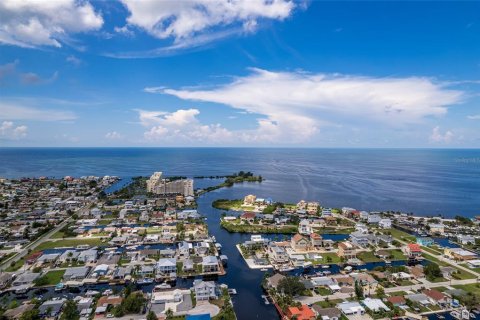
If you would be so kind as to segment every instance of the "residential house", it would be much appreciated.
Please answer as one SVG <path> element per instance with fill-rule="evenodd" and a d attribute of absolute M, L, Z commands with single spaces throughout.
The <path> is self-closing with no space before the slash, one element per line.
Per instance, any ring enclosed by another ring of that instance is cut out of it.
<path fill-rule="evenodd" d="M 83 267 L 77 267 L 67 268 L 63 276 L 63 280 L 66 281 L 81 281 L 86 278 L 90 269 L 89 267 L 85 267 L 81 266 Z"/>
<path fill-rule="evenodd" d="M 324 246 L 323 237 L 320 235 L 316 233 L 311 233 L 310 236 L 310 242 L 313 247 L 322 247 Z"/>
<path fill-rule="evenodd" d="M 477 258 L 477 255 L 473 252 L 459 248 L 445 248 L 444 251 L 444 255 L 450 258 L 455 260 L 462 261 L 473 260 Z"/>
<path fill-rule="evenodd" d="M 174 258 L 162 258 L 160 259 L 159 259 L 156 265 L 156 268 L 157 274 L 164 275 L 168 275 L 171 273 L 175 273 L 177 272 L 176 265 L 176 259 Z"/>
<path fill-rule="evenodd" d="M 370 234 L 366 234 L 358 232 L 354 232 L 350 234 L 350 239 L 352 243 L 360 247 L 366 247 L 372 244 L 376 244 L 377 239 L 374 235 Z"/>
<path fill-rule="evenodd" d="M 367 219 L 367 223 L 370 224 L 379 224 L 379 222 L 383 219 L 379 216 L 381 215 L 373 214 L 369 214 Z"/>
<path fill-rule="evenodd" d="M 470 235 L 458 235 L 457 237 L 457 241 L 463 245 L 474 244 L 475 244 L 475 237 Z"/>
<path fill-rule="evenodd" d="M 118 306 L 122 303 L 123 299 L 122 297 L 114 295 L 110 296 L 103 296 L 98 299 L 95 311 L 95 314 L 100 315 L 106 313 L 107 309 Z"/>
<path fill-rule="evenodd" d="M 281 280 L 286 278 L 285 276 L 279 273 L 277 273 L 272 276 L 267 278 L 266 283 L 267 287 L 276 289 L 277 288 L 279 283 Z"/>
<path fill-rule="evenodd" d="M 251 223 L 253 223 L 255 218 L 256 218 L 256 214 L 253 212 L 244 212 L 240 217 L 241 220 L 244 221 Z"/>
<path fill-rule="evenodd" d="M 305 251 L 310 247 L 310 242 L 308 238 L 302 235 L 297 233 L 291 239 L 291 246 L 294 250 L 298 250 Z"/>
<path fill-rule="evenodd" d="M 314 312 L 311 308 L 306 305 L 303 305 L 299 307 L 288 307 L 286 312 L 286 316 L 290 319 L 301 320 L 315 320 L 316 316 Z"/>
<path fill-rule="evenodd" d="M 434 244 L 434 240 L 432 238 L 428 237 L 417 237 L 416 239 L 416 243 L 422 246 L 424 246 L 428 247 Z"/>
<path fill-rule="evenodd" d="M 287 263 L 289 260 L 289 258 L 285 248 L 274 244 L 275 243 L 271 243 L 268 248 L 269 256 L 274 263 L 283 264 L 283 263 Z"/>
<path fill-rule="evenodd" d="M 448 296 L 441 292 L 437 290 L 433 289 L 429 289 L 427 290 L 423 290 L 422 293 L 429 297 L 434 304 L 439 304 L 441 305 L 446 304 L 451 302 L 451 298 L 448 297 Z"/>
<path fill-rule="evenodd" d="M 341 310 L 337 308 L 333 307 L 329 308 L 324 308 L 319 305 L 313 303 L 312 308 L 317 315 L 319 315 L 317 319 L 326 320 L 339 320 L 341 317 Z"/>
<path fill-rule="evenodd" d="M 344 314 L 347 316 L 354 315 L 363 315 L 365 312 L 365 308 L 362 306 L 357 302 L 344 302 L 337 304 L 336 308 L 339 308 L 342 312 Z"/>
<path fill-rule="evenodd" d="M 342 258 L 349 259 L 355 258 L 356 256 L 356 251 L 354 246 L 351 242 L 345 241 L 340 243 L 339 242 L 337 255 Z"/>
<path fill-rule="evenodd" d="M 41 304 L 38 309 L 39 310 L 39 314 L 41 317 L 50 318 L 55 318 L 60 315 L 62 308 L 66 301 L 66 299 L 62 298 L 63 299 L 53 300 L 48 300 Z"/>
<path fill-rule="evenodd" d="M 299 234 L 305 235 L 309 235 L 313 232 L 310 221 L 306 219 L 302 219 L 299 223 L 298 230 Z"/>
<path fill-rule="evenodd" d="M 209 281 L 195 280 L 193 284 L 192 290 L 194 293 L 197 301 L 202 300 L 217 299 L 219 296 L 219 291 L 217 286 L 214 281 Z"/>
<path fill-rule="evenodd" d="M 213 256 L 206 256 L 202 258 L 202 264 L 201 262 L 202 268 L 203 273 L 218 272 L 219 270 L 219 266 L 217 257 Z"/>
<path fill-rule="evenodd" d="M 374 312 L 378 312 L 385 311 L 387 312 L 390 311 L 390 308 L 389 308 L 384 304 L 382 300 L 379 299 L 365 298 L 362 302 L 365 307 Z"/>
<path fill-rule="evenodd" d="M 386 219 L 381 219 L 378 223 L 379 227 L 385 229 L 390 229 L 392 227 L 392 223 L 391 219 L 385 218 Z"/>
<path fill-rule="evenodd" d="M 422 252 L 421 248 L 419 244 L 414 244 L 410 243 L 403 247 L 403 252 L 410 258 L 417 258 L 421 256 L 422 254 Z"/>
<path fill-rule="evenodd" d="M 388 303 L 389 302 L 392 303 L 393 306 L 398 307 L 402 307 L 406 305 L 406 301 L 404 297 L 402 296 L 391 296 L 387 298 Z"/>
<path fill-rule="evenodd" d="M 431 234 L 440 234 L 440 235 L 444 234 L 445 226 L 442 224 L 429 224 L 428 226 Z"/>

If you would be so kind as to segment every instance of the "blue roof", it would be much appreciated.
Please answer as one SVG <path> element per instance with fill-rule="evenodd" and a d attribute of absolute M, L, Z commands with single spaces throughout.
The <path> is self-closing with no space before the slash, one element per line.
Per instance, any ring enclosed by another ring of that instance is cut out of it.
<path fill-rule="evenodd" d="M 209 320 L 211 319 L 210 314 L 200 314 L 198 315 L 187 315 L 185 319 L 188 320 Z"/>

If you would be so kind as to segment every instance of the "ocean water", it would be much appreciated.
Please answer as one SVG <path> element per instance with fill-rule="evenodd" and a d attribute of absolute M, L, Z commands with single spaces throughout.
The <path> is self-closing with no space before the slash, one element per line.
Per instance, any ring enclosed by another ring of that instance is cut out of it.
<path fill-rule="evenodd" d="M 238 186 L 234 189 L 281 201 L 295 202 L 301 199 L 320 201 L 323 205 L 334 207 L 348 206 L 364 210 L 398 210 L 423 215 L 441 215 L 448 216 L 461 215 L 470 217 L 480 213 L 480 150 L 394 149 L 305 149 L 207 148 L 0 148 L 0 177 L 52 176 L 113 175 L 128 177 L 139 175 L 149 175 L 154 171 L 162 171 L 169 175 L 222 175 L 244 170 L 262 175 L 266 180 L 260 184 Z"/>

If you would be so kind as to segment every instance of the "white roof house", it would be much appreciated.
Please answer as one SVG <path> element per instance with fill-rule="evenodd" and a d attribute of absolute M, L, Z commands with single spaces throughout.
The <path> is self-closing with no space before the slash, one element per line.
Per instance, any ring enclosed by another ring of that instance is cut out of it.
<path fill-rule="evenodd" d="M 362 302 L 367 308 L 375 312 L 377 312 L 382 310 L 387 311 L 387 312 L 391 310 L 379 299 L 365 298 Z"/>
<path fill-rule="evenodd" d="M 357 302 L 343 302 L 339 304 L 337 304 L 337 308 L 339 308 L 345 315 L 364 314 L 366 309 Z"/>

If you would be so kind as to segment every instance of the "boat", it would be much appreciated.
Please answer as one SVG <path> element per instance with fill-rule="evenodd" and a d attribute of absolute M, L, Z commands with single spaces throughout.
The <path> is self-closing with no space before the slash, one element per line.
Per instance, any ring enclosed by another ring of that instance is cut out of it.
<path fill-rule="evenodd" d="M 322 269 L 326 269 L 330 268 L 330 265 L 322 265 L 321 267 Z"/>
<path fill-rule="evenodd" d="M 64 288 L 65 290 L 65 286 L 64 283 L 60 282 L 55 286 L 55 291 L 58 292 L 63 290 Z"/>
<path fill-rule="evenodd" d="M 263 272 L 269 271 L 268 270 L 267 268 L 263 268 L 259 270 Z"/>
<path fill-rule="evenodd" d="M 476 314 L 472 312 L 470 312 L 469 316 L 471 317 L 469 318 L 476 319 Z"/>
<path fill-rule="evenodd" d="M 349 273 L 352 272 L 353 268 L 352 266 L 347 266 L 342 270 L 344 274 L 345 273 Z"/>
<path fill-rule="evenodd" d="M 136 282 L 138 285 L 151 284 L 154 282 L 154 279 L 152 278 L 145 277 L 147 278 L 143 278 L 136 281 L 138 282 Z"/>
<path fill-rule="evenodd" d="M 131 250 L 136 250 L 138 247 L 138 245 L 133 245 L 131 246 L 127 246 L 126 249 Z"/>
<path fill-rule="evenodd" d="M 461 319 L 461 315 L 460 312 L 453 310 L 455 311 L 451 311 L 449 314 L 454 318 L 457 319 Z"/>
<path fill-rule="evenodd" d="M 291 267 L 282 267 L 278 270 L 281 272 L 287 272 L 295 270 L 295 268 Z"/>
<path fill-rule="evenodd" d="M 439 319 L 445 319 L 445 316 L 444 316 L 440 314 L 438 314 L 437 317 Z"/>
<path fill-rule="evenodd" d="M 229 290 L 228 288 L 228 293 L 232 295 L 236 295 L 237 293 L 236 289 L 232 288 L 230 288 Z"/>
<path fill-rule="evenodd" d="M 161 283 L 163 284 L 157 285 L 155 286 L 154 291 L 167 290 L 172 288 L 170 284 L 166 283 Z"/>
<path fill-rule="evenodd" d="M 461 318 L 464 319 L 469 319 L 470 317 L 470 312 L 466 309 L 462 309 L 461 312 Z"/>
<path fill-rule="evenodd" d="M 271 303 L 268 301 L 268 297 L 266 295 L 262 295 L 261 297 L 264 301 L 265 304 L 268 305 Z"/>

